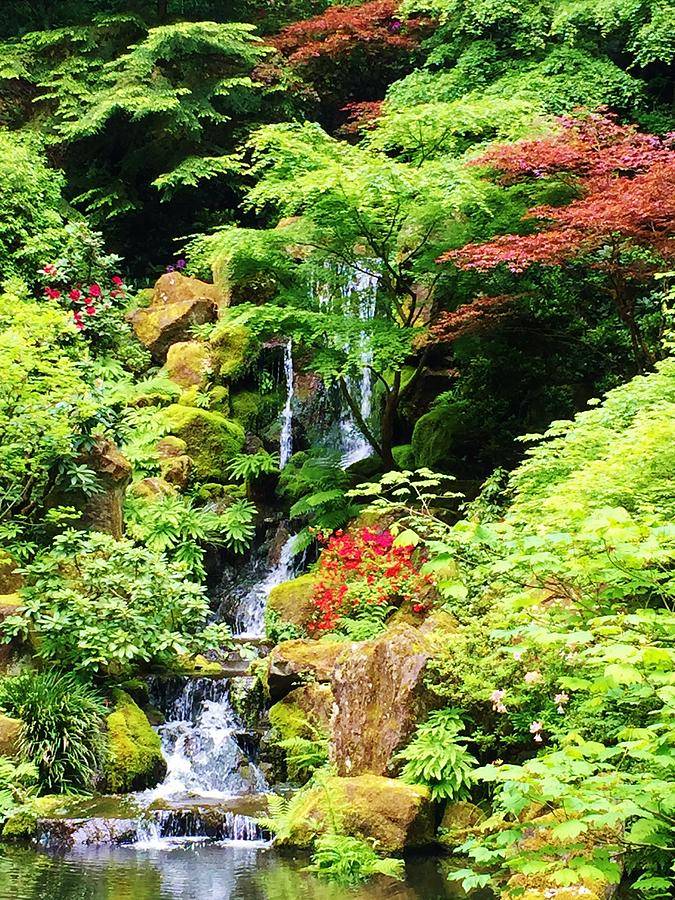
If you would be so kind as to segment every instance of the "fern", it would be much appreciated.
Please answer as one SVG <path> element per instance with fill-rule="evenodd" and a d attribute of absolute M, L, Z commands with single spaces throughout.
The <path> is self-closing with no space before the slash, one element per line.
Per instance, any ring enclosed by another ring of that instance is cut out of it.
<path fill-rule="evenodd" d="M 405 869 L 403 861 L 399 859 L 378 857 L 373 845 L 362 839 L 347 835 L 330 833 L 317 838 L 311 864 L 307 869 L 325 880 L 344 886 L 353 886 L 364 883 L 374 875 L 379 874 L 400 880 L 404 878 Z"/>
<path fill-rule="evenodd" d="M 306 781 L 316 770 L 325 766 L 328 761 L 328 737 L 319 736 L 314 739 L 296 736 L 281 741 L 278 746 L 285 751 L 288 774 L 291 781 L 300 782 Z"/>
<path fill-rule="evenodd" d="M 279 463 L 278 454 L 271 454 L 263 449 L 251 454 L 238 454 L 232 459 L 227 468 L 229 475 L 236 481 L 251 481 L 263 475 L 278 471 Z"/>
<path fill-rule="evenodd" d="M 400 777 L 404 781 L 411 784 L 421 784 L 429 787 L 432 799 L 464 799 L 468 796 L 472 778 L 472 770 L 477 764 L 476 760 L 459 741 L 459 734 L 463 728 L 463 724 L 457 712 L 451 708 L 431 713 L 426 721 L 418 727 L 412 740 L 407 747 L 397 754 L 397 758 L 406 761 Z"/>

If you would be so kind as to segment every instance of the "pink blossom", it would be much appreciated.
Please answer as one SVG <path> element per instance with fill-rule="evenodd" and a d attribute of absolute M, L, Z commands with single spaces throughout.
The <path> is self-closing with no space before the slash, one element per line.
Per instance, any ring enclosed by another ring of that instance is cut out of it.
<path fill-rule="evenodd" d="M 529 685 L 536 684 L 542 681 L 543 677 L 539 671 L 534 670 L 528 672 L 524 675 L 524 679 L 525 683 Z"/>
<path fill-rule="evenodd" d="M 494 711 L 500 713 L 507 713 L 507 708 L 503 702 L 502 702 L 506 692 L 500 689 L 497 689 L 491 693 L 490 700 Z"/>
<path fill-rule="evenodd" d="M 530 732 L 534 737 L 535 742 L 542 742 L 542 738 L 541 733 L 543 726 L 541 722 L 537 721 L 533 721 L 528 728 Z"/>

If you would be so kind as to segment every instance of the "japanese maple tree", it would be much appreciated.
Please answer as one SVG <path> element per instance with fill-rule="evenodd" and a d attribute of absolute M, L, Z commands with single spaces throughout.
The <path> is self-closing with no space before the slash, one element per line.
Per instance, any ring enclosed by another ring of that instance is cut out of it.
<path fill-rule="evenodd" d="M 551 136 L 494 148 L 475 161 L 494 170 L 503 183 L 509 184 L 526 179 L 569 179 L 575 188 L 575 199 L 563 206 L 541 205 L 530 209 L 524 218 L 538 225 L 533 234 L 508 234 L 443 253 L 438 262 L 451 262 L 463 269 L 487 272 L 501 266 L 517 276 L 534 265 L 559 266 L 581 262 L 602 273 L 604 285 L 629 333 L 638 366 L 654 361 L 637 318 L 637 300 L 656 271 L 675 257 L 675 154 L 671 135 L 663 139 L 638 132 L 633 126 L 619 125 L 608 115 L 596 114 L 581 119 L 569 117 L 559 119 L 559 130 Z"/>

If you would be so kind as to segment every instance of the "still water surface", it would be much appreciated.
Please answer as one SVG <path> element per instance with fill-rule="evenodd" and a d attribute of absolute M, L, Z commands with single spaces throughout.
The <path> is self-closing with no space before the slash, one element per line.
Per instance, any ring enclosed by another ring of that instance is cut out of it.
<path fill-rule="evenodd" d="M 161 850 L 143 849 L 131 846 L 82 848 L 65 856 L 54 856 L 30 849 L 5 847 L 0 850 L 0 900 L 178 900 L 316 900 L 383 900 L 388 897 L 403 900 L 446 900 L 460 897 L 459 890 L 445 879 L 444 862 L 430 857 L 408 861 L 406 882 L 400 883 L 382 878 L 356 890 L 347 890 L 327 885 L 301 869 L 308 863 L 305 857 L 281 856 L 269 847 L 194 843 Z"/>

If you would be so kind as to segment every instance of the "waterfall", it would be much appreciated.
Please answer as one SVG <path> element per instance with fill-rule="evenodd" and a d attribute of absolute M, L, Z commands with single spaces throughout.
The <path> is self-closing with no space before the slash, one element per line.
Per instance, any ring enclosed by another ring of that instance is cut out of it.
<path fill-rule="evenodd" d="M 278 560 L 275 565 L 268 569 L 267 574 L 246 593 L 240 602 L 235 616 L 234 633 L 245 638 L 256 638 L 264 636 L 264 613 L 267 600 L 272 589 L 293 577 L 294 569 L 292 548 L 295 540 L 295 535 L 291 535 L 286 540 L 280 550 Z"/>
<path fill-rule="evenodd" d="M 143 795 L 143 800 L 151 802 L 158 800 L 176 801 L 194 798 L 219 799 L 266 791 L 267 787 L 263 774 L 242 748 L 246 736 L 244 727 L 237 717 L 230 702 L 227 680 L 186 679 L 178 695 L 166 711 L 166 723 L 159 728 L 163 751 L 167 764 L 167 773 L 162 784 Z"/>
<path fill-rule="evenodd" d="M 340 446 L 342 457 L 342 465 L 346 467 L 367 457 L 372 451 L 369 441 L 365 438 L 348 406 L 343 403 L 339 422 Z M 358 317 L 364 322 L 374 319 L 375 313 L 378 276 L 372 271 L 358 270 L 352 274 L 343 289 L 343 297 L 348 301 L 354 293 L 358 299 Z M 372 413 L 372 373 L 369 366 L 372 361 L 372 353 L 367 349 L 365 332 L 361 332 L 360 341 L 362 348 L 362 370 L 359 378 L 347 377 L 346 382 L 350 395 L 357 400 L 363 420 L 367 423 Z"/>
<path fill-rule="evenodd" d="M 292 347 L 292 339 L 288 339 L 284 349 L 284 370 L 287 392 L 285 405 L 282 414 L 282 426 L 280 438 L 280 468 L 284 467 L 292 455 L 293 449 L 293 437 L 292 432 L 293 418 L 292 405 L 294 390 L 294 377 Z"/>

